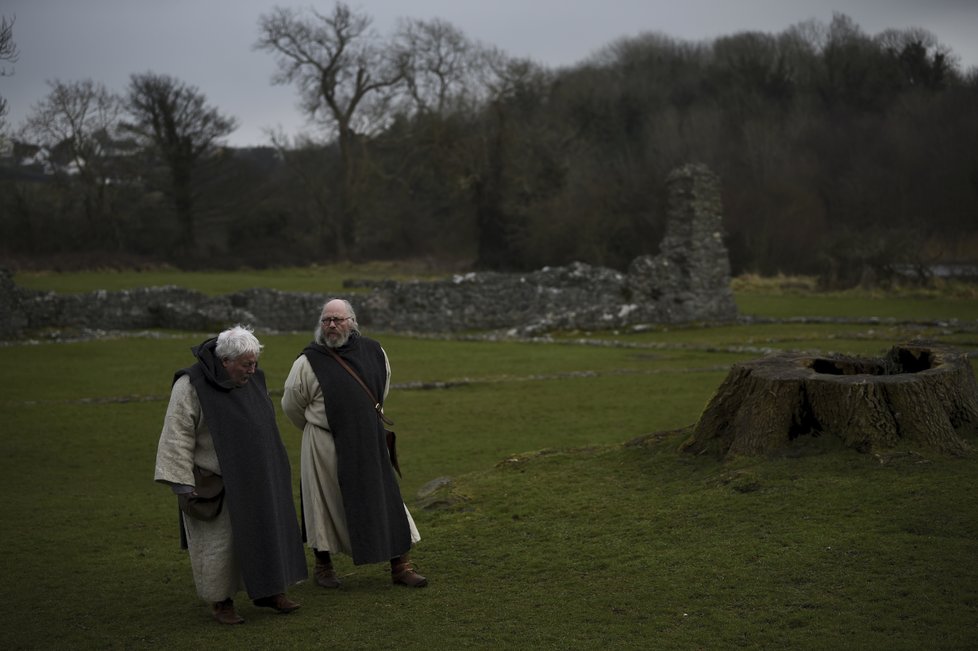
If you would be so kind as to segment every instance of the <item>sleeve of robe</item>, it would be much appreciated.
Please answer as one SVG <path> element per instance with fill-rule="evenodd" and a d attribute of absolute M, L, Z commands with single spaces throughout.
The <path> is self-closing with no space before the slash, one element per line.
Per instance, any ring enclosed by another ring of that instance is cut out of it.
<path fill-rule="evenodd" d="M 322 404 L 322 393 L 317 379 L 305 355 L 301 355 L 295 360 L 285 383 L 281 403 L 283 411 L 291 423 L 299 429 L 304 431 L 306 424 L 311 423 L 329 432 L 328 424 Z"/>
<path fill-rule="evenodd" d="M 326 431 L 331 431 L 323 407 L 322 391 L 317 378 L 305 355 L 301 355 L 295 360 L 285 383 L 281 404 L 283 411 L 291 423 L 300 430 L 304 430 L 307 423 L 311 423 Z M 385 400 L 389 391 L 391 372 L 387 355 L 384 350 L 386 377 L 384 391 Z"/>
<path fill-rule="evenodd" d="M 220 475 L 220 467 L 209 431 L 206 426 L 196 392 L 191 383 L 188 376 L 184 375 L 174 383 L 160 436 L 155 467 L 154 481 L 172 485 L 194 486 L 193 467 L 197 465 Z"/>

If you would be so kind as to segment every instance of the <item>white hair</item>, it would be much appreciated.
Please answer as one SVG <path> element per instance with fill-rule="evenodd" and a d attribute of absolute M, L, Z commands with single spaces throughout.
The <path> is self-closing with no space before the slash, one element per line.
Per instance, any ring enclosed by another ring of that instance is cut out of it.
<path fill-rule="evenodd" d="M 254 335 L 252 327 L 239 324 L 222 332 L 218 335 L 215 353 L 220 360 L 233 360 L 250 353 L 257 357 L 260 353 L 263 346 Z"/>

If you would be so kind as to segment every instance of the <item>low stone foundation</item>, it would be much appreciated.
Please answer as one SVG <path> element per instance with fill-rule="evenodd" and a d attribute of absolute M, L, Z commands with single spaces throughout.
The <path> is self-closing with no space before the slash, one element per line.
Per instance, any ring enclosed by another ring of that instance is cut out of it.
<path fill-rule="evenodd" d="M 630 327 L 642 324 L 735 320 L 737 312 L 730 286 L 729 258 L 722 240 L 719 180 L 703 165 L 688 165 L 673 172 L 668 179 L 669 219 L 659 254 L 636 257 L 627 273 L 580 263 L 519 274 L 484 272 L 459 275 L 443 282 L 348 282 L 346 297 L 353 303 L 363 329 L 410 332 L 456 332 L 468 330 L 511 330 L 520 334 L 535 334 L 558 329 L 592 330 Z M 256 289 L 215 297 L 171 286 L 112 292 L 100 291 L 77 295 L 36 292 L 16 287 L 9 272 L 0 269 L 0 339 L 13 339 L 34 331 L 52 328 L 115 330 L 161 328 L 214 332 L 239 322 L 263 331 L 313 331 L 322 305 L 332 295 Z"/>

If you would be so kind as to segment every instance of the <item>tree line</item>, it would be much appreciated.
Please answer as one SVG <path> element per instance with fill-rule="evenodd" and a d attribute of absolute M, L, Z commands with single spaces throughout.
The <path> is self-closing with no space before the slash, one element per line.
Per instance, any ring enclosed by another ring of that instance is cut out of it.
<path fill-rule="evenodd" d="M 725 234 L 734 272 L 819 274 L 832 286 L 892 277 L 900 268 L 925 272 L 933 261 L 974 260 L 978 237 L 978 69 L 962 70 L 954 54 L 923 29 L 889 30 L 870 36 L 842 13 L 827 24 L 808 20 L 779 33 L 742 32 L 695 44 L 657 33 L 621 38 L 575 66 L 552 70 L 475 41 L 446 21 L 405 19 L 387 36 L 373 30 L 370 16 L 339 2 L 326 12 L 278 7 L 260 17 L 255 47 L 276 59 L 275 83 L 293 85 L 314 128 L 296 138 L 273 133 L 266 147 L 235 149 L 222 145 L 237 121 L 207 101 L 203 91 L 166 74 L 134 73 L 124 93 L 113 93 L 95 80 L 56 81 L 13 136 L 15 155 L 44 153 L 50 174 L 8 165 L 0 171 L 0 253 L 13 260 L 71 257 L 97 262 L 142 260 L 191 267 L 271 266 L 357 260 L 420 258 L 483 269 L 522 270 L 579 261 L 622 269 L 636 256 L 656 252 L 666 221 L 665 176 L 685 162 L 706 162 L 721 178 Z"/>

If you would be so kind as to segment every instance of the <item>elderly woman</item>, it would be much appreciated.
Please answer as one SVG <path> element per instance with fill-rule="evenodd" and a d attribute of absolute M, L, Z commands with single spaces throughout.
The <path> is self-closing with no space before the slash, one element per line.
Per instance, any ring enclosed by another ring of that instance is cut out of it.
<path fill-rule="evenodd" d="M 169 485 L 181 503 L 181 533 L 189 552 L 197 594 L 211 604 L 214 618 L 222 624 L 238 624 L 244 621 L 234 608 L 233 597 L 243 587 L 255 604 L 289 614 L 300 606 L 285 596 L 285 588 L 307 578 L 306 563 L 292 495 L 291 470 L 258 360 L 262 347 L 250 328 L 237 325 L 191 349 L 197 362 L 175 374 L 157 453 L 155 481 Z"/>

